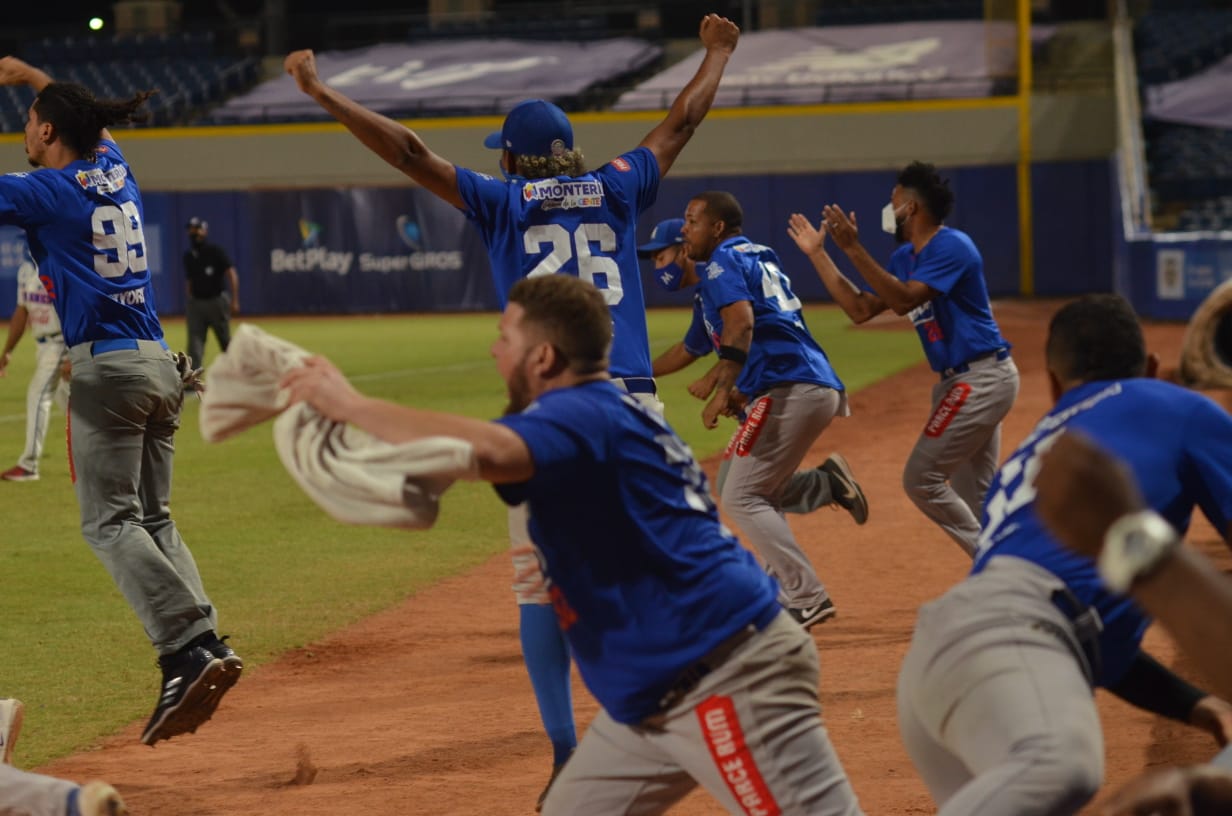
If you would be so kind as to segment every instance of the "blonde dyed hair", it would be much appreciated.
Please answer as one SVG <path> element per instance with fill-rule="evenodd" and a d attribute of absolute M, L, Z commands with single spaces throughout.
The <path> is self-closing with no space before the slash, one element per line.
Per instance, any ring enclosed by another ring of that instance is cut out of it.
<path fill-rule="evenodd" d="M 557 155 L 540 156 L 526 155 L 516 155 L 517 175 L 530 180 L 567 176 L 571 177 L 584 175 L 586 171 L 584 156 L 579 148 L 565 150 Z"/>

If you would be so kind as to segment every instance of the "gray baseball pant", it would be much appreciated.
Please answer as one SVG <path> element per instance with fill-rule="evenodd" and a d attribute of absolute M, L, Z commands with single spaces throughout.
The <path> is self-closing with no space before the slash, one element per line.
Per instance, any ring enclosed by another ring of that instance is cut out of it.
<path fill-rule="evenodd" d="M 932 391 L 932 413 L 907 461 L 903 475 L 903 487 L 917 507 L 957 542 L 972 557 L 977 548 L 984 497 L 999 464 L 1001 423 L 1011 408 L 1019 390 L 1019 375 L 1012 358 L 1001 361 L 990 359 L 973 363 L 970 371 L 942 379 Z"/>
<path fill-rule="evenodd" d="M 186 318 L 188 338 L 188 354 L 192 361 L 193 368 L 197 368 L 203 366 L 204 350 L 208 330 L 212 329 L 219 343 L 220 349 L 224 351 L 228 348 L 230 341 L 230 296 L 225 292 L 213 298 L 197 298 L 189 297 L 186 307 Z"/>
<path fill-rule="evenodd" d="M 156 341 L 139 341 L 139 349 L 110 351 L 93 357 L 90 342 L 70 348 L 72 366 L 69 441 L 75 488 L 80 506 L 83 535 L 137 615 L 154 647 L 163 655 L 175 653 L 195 637 L 216 628 L 216 613 L 204 590 L 195 561 L 172 520 L 169 509 L 174 451 L 174 435 L 179 426 L 183 394 L 181 381 L 169 351 Z"/>
<path fill-rule="evenodd" d="M 899 673 L 897 697 L 900 733 L 908 753 L 930 791 L 941 816 L 1057 816 L 1078 812 L 1097 792 L 1104 775 L 1102 734 L 1086 663 L 1069 621 L 1050 600 L 1051 592 L 1062 584 L 1053 574 L 1020 558 L 1002 556 L 993 558 L 985 569 L 921 608 L 911 645 Z"/>
<path fill-rule="evenodd" d="M 641 725 L 620 724 L 601 709 L 547 796 L 542 815 L 645 816 L 664 813 L 700 783 L 729 813 L 745 815 L 779 813 L 789 816 L 854 816 L 862 811 L 823 724 L 817 690 L 821 678 L 817 650 L 810 636 L 783 611 L 766 628 L 741 645 L 673 708 Z"/>
<path fill-rule="evenodd" d="M 782 498 L 804 456 L 835 416 L 848 416 L 846 393 L 812 383 L 793 383 L 777 386 L 748 402 L 747 419 L 735 433 L 723 458 L 729 462 L 718 488 L 722 506 L 780 584 L 783 604 L 795 608 L 815 606 L 829 597 L 810 560 L 800 548 L 784 516 Z"/>
<path fill-rule="evenodd" d="M 53 777 L 24 771 L 0 763 L 0 816 L 66 816 L 69 794 L 79 786 L 75 783 Z"/>
<path fill-rule="evenodd" d="M 779 497 L 781 509 L 784 513 L 807 514 L 834 502 L 832 486 L 829 476 L 816 468 L 795 471 Z M 720 463 L 716 481 L 716 491 L 721 493 L 730 465 L 731 459 L 723 459 Z"/>

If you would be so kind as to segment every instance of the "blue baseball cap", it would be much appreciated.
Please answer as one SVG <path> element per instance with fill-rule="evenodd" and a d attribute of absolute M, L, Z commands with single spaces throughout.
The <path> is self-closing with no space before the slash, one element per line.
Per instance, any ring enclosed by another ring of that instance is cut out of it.
<path fill-rule="evenodd" d="M 684 222 L 683 218 L 671 218 L 657 224 L 652 231 L 648 242 L 637 247 L 639 257 L 649 257 L 660 250 L 673 245 L 683 244 L 684 240 L 682 233 Z"/>
<path fill-rule="evenodd" d="M 506 149 L 517 155 L 540 156 L 554 155 L 573 148 L 573 130 L 568 118 L 562 109 L 550 102 L 540 99 L 522 101 L 509 111 L 500 131 L 491 134 L 483 140 L 485 146 L 492 149 Z"/>

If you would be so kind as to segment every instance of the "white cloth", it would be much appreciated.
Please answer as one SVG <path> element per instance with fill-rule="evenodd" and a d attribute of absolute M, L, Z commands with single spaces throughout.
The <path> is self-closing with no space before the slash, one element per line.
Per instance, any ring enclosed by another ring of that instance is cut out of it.
<path fill-rule="evenodd" d="M 302 402 L 288 408 L 288 395 L 277 386 L 282 376 L 310 356 L 305 350 L 246 323 L 237 329 L 229 347 L 208 369 L 199 426 L 205 441 L 218 442 L 280 414 L 274 425 L 274 444 L 286 469 L 305 492 L 335 519 L 348 523 L 419 529 L 430 527 L 436 520 L 441 495 L 458 478 L 478 478 L 478 469 L 471 443 L 451 437 L 429 437 L 402 444 L 388 444 L 344 423 L 330 421 Z"/>

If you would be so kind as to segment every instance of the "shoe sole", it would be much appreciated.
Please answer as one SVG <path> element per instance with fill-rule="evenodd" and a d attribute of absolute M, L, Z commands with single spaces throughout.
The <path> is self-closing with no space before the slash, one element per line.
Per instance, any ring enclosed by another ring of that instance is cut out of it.
<path fill-rule="evenodd" d="M 4 765 L 11 765 L 13 752 L 22 727 L 24 716 L 24 706 L 20 701 L 14 700 L 15 705 L 11 708 L 11 714 L 0 760 Z"/>
<path fill-rule="evenodd" d="M 228 669 L 228 661 L 215 658 L 185 692 L 179 704 L 167 710 L 159 721 L 144 732 L 140 742 L 152 746 L 162 740 L 170 740 L 173 736 L 194 732 L 212 717 L 225 693 L 238 681 L 242 668 L 242 661 L 239 668 Z"/>
<path fill-rule="evenodd" d="M 855 480 L 847 460 L 840 453 L 833 453 L 822 467 L 835 475 L 849 485 L 854 494 L 853 506 L 849 511 L 857 525 L 864 525 L 868 519 L 868 503 L 863 491 Z M 833 469 L 827 466 L 833 463 Z"/>
<path fill-rule="evenodd" d="M 35 481 L 41 478 L 37 475 L 9 476 L 5 475 L 0 477 L 6 481 L 19 482 Z"/>

